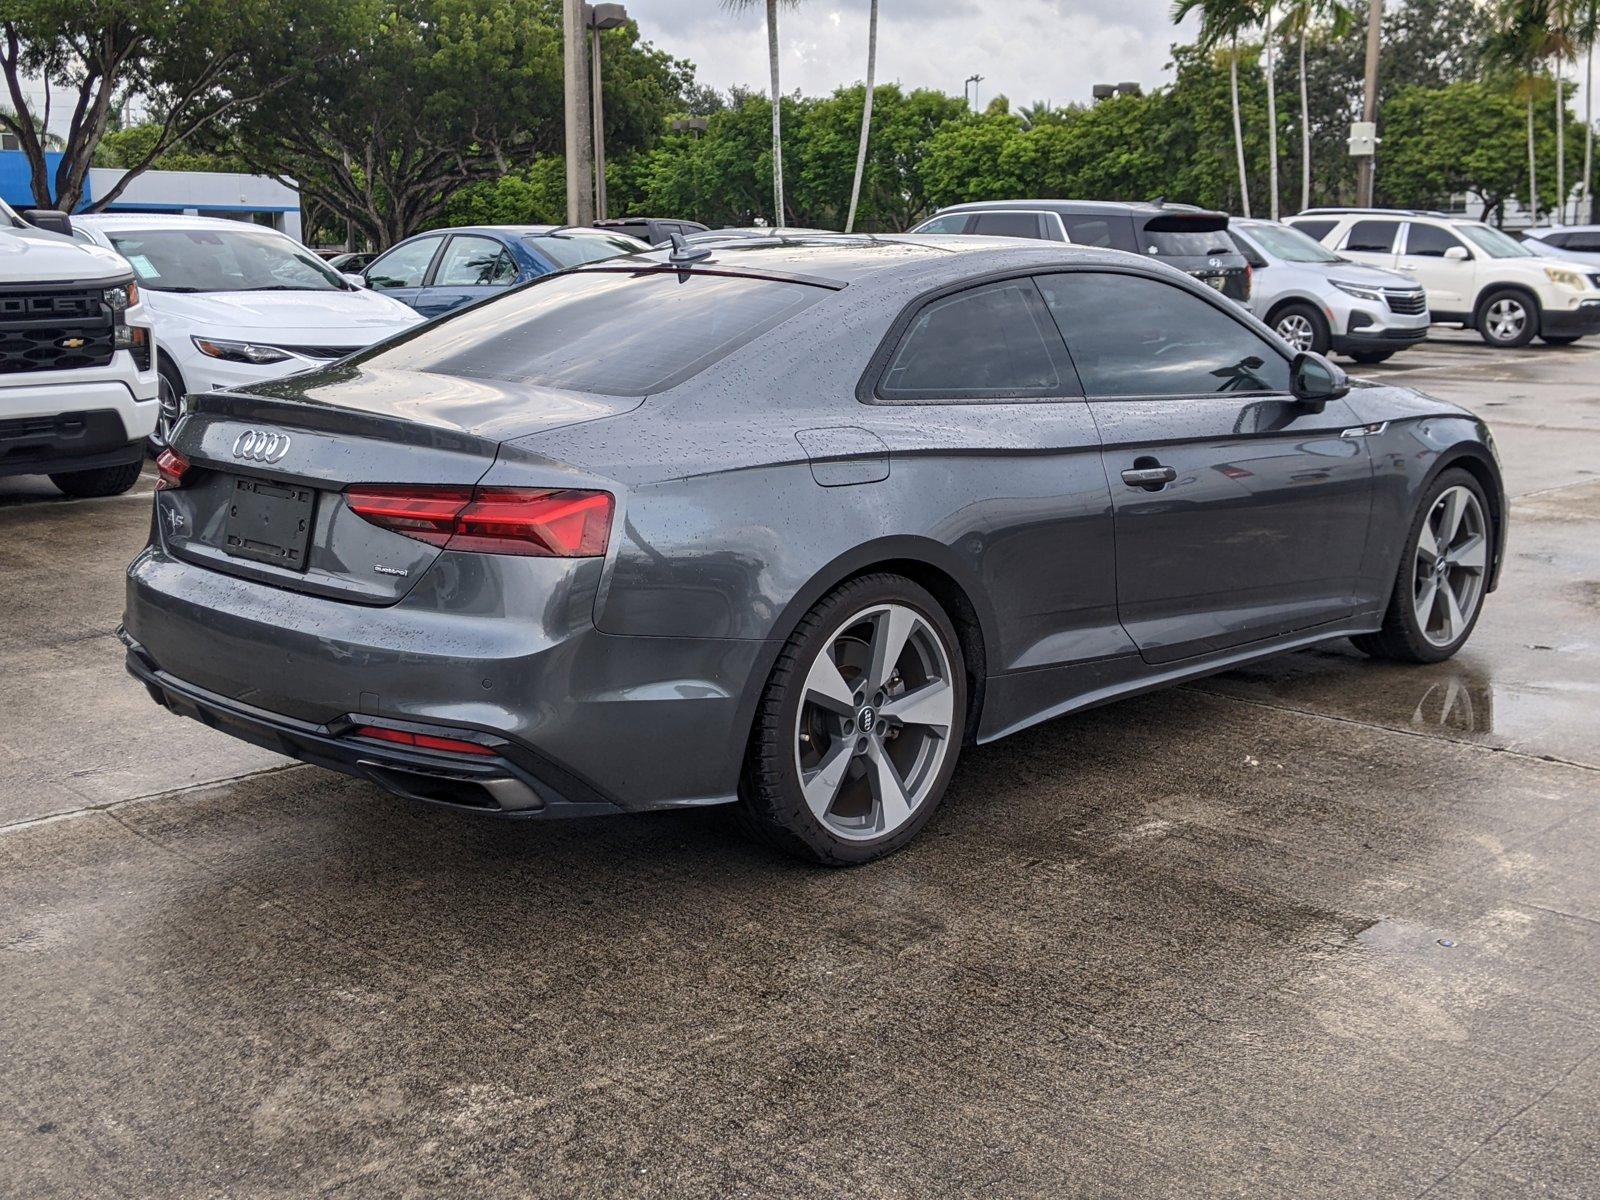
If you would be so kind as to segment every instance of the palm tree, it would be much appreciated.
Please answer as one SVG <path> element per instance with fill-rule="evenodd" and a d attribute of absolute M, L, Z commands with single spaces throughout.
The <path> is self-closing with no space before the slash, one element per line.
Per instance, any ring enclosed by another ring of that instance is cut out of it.
<path fill-rule="evenodd" d="M 1574 28 L 1575 44 L 1584 48 L 1586 60 L 1585 106 L 1585 141 L 1582 192 L 1582 222 L 1593 222 L 1592 190 L 1594 127 L 1593 95 L 1594 91 L 1594 62 L 1596 41 L 1600 39 L 1600 0 L 1581 0 Z"/>
<path fill-rule="evenodd" d="M 862 118 L 857 159 L 848 213 L 845 225 L 846 234 L 852 231 L 857 210 L 868 145 L 874 97 L 878 10 L 878 0 L 870 0 L 867 66 Z"/>
<path fill-rule="evenodd" d="M 1518 76 L 1517 89 L 1525 100 L 1529 182 L 1529 225 L 1537 224 L 1538 197 L 1534 107 L 1538 84 L 1540 62 L 1548 52 L 1552 0 L 1500 0 L 1494 19 L 1493 29 L 1485 47 L 1486 58 L 1512 69 Z"/>
<path fill-rule="evenodd" d="M 1265 54 L 1265 77 L 1267 98 L 1269 172 L 1269 215 L 1272 220 L 1279 219 L 1278 148 L 1276 110 L 1274 41 L 1274 0 L 1266 0 L 1263 12 L 1263 38 Z"/>
<path fill-rule="evenodd" d="M 783 226 L 785 222 L 781 129 L 781 101 L 778 30 L 778 14 L 779 0 L 721 0 L 726 9 L 738 12 L 754 7 L 759 3 L 764 4 L 767 29 L 770 78 L 770 95 L 772 110 L 772 142 L 774 209 L 773 226 Z M 784 0 L 791 8 L 799 0 Z"/>
<path fill-rule="evenodd" d="M 1202 50 L 1215 51 L 1225 39 L 1228 44 L 1227 56 L 1229 65 L 1233 127 L 1241 194 L 1241 214 L 1247 218 L 1251 215 L 1238 86 L 1239 34 L 1257 25 L 1257 11 L 1254 0 L 1175 0 L 1172 12 L 1173 23 L 1180 22 L 1197 10 L 1201 16 L 1201 30 L 1198 44 Z"/>
<path fill-rule="evenodd" d="M 1571 28 L 1577 16 L 1575 0 L 1555 0 L 1551 7 L 1545 42 L 1545 50 L 1554 60 L 1554 70 L 1556 117 L 1557 224 L 1565 224 L 1567 196 L 1565 174 L 1565 140 L 1567 109 L 1562 73 L 1564 62 L 1577 54 Z"/>
<path fill-rule="evenodd" d="M 1300 210 L 1311 205 L 1311 130 L 1309 108 L 1307 70 L 1307 50 L 1310 27 L 1317 18 L 1326 16 L 1330 21 L 1332 37 L 1339 39 L 1348 34 L 1354 25 L 1354 9 L 1344 0 L 1291 0 L 1280 27 L 1296 35 L 1298 46 L 1298 75 L 1300 108 L 1301 176 Z"/>

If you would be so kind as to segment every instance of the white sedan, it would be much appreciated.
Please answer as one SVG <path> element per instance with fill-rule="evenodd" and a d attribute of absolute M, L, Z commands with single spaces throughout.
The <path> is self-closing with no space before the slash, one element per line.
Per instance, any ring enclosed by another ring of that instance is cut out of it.
<path fill-rule="evenodd" d="M 158 349 L 161 414 L 152 442 L 163 446 L 186 393 L 253 384 L 317 367 L 420 324 L 424 318 L 400 301 L 353 285 L 300 243 L 274 230 L 238 221 L 174 215 L 99 215 L 74 217 L 74 236 L 118 251 L 133 267 L 153 318 Z"/>

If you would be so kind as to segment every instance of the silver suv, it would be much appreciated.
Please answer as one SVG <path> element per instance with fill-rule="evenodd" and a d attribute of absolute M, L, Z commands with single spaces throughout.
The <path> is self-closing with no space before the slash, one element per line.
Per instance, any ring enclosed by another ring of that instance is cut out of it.
<path fill-rule="evenodd" d="M 1299 231 L 1276 221 L 1232 218 L 1228 231 L 1255 272 L 1249 310 L 1298 350 L 1341 353 L 1367 365 L 1383 361 L 1397 351 L 1425 340 L 1431 320 L 1423 288 L 1397 273 L 1362 266 L 1340 256 Z"/>

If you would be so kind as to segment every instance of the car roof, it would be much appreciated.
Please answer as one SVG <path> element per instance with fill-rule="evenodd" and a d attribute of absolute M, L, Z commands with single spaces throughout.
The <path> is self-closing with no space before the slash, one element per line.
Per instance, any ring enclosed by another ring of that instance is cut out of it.
<path fill-rule="evenodd" d="M 72 224 L 104 231 L 125 231 L 171 229 L 268 232 L 288 236 L 273 228 L 248 221 L 169 213 L 96 213 L 71 216 Z"/>
<path fill-rule="evenodd" d="M 964 277 L 987 270 L 1060 264 L 1149 266 L 1151 259 L 1121 251 L 1025 238 L 953 235 L 804 234 L 730 240 L 719 244 L 701 242 L 699 248 L 711 250 L 710 257 L 684 265 L 683 269 L 797 278 L 836 287 L 870 281 L 896 279 L 917 275 Z M 634 262 L 671 266 L 670 249 L 658 248 L 642 254 L 585 265 L 578 270 L 613 270 Z"/>
<path fill-rule="evenodd" d="M 1202 209 L 1192 205 L 1154 201 L 1110 201 L 1043 199 L 1014 199 L 965 202 L 947 206 L 938 210 L 939 213 L 998 209 L 1003 210 L 1016 209 L 1088 215 L 1103 214 L 1118 214 L 1199 213 L 1207 215 L 1225 215 L 1216 210 Z"/>

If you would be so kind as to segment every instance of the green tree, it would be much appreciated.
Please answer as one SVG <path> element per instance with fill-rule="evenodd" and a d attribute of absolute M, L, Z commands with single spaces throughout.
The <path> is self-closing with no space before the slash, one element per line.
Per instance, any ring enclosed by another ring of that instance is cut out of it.
<path fill-rule="evenodd" d="M 225 118 L 265 103 L 284 89 L 306 59 L 322 59 L 341 45 L 367 0 L 99 0 L 7 0 L 0 21 L 0 77 L 11 102 L 0 110 L 0 128 L 15 135 L 29 164 L 34 203 L 76 211 L 83 203 L 90 166 L 105 135 L 113 128 L 119 104 L 131 97 L 153 114 L 154 136 L 145 140 L 142 154 L 125 160 L 126 175 L 89 207 L 97 210 L 114 202 L 140 173 Z M 33 113 L 23 102 L 22 81 L 42 79 L 52 108 L 70 112 L 57 168 L 51 172 L 46 156 L 45 112 Z"/>
<path fill-rule="evenodd" d="M 783 150 L 781 127 L 783 106 L 781 102 L 778 14 L 780 0 L 722 0 L 725 7 L 733 11 L 742 11 L 760 4 L 764 7 L 768 44 L 769 74 L 770 78 L 769 113 L 771 121 L 771 149 L 769 158 L 773 193 L 773 225 L 786 225 Z M 792 9 L 799 0 L 784 0 Z"/>
<path fill-rule="evenodd" d="M 878 16 L 878 0 L 870 0 L 869 18 L 867 69 L 863 93 L 862 118 L 856 165 L 852 184 L 850 204 L 844 227 L 845 232 L 851 232 L 854 227 L 865 165 L 872 117 L 875 81 Z"/>
<path fill-rule="evenodd" d="M 1022 182 L 1013 169 L 1018 155 L 1017 145 L 1025 135 L 1018 121 L 1010 115 L 976 115 L 944 125 L 932 135 L 918 173 L 930 204 L 937 207 L 960 202 L 1015 197 L 1022 192 Z"/>
<path fill-rule="evenodd" d="M 1236 150 L 1241 211 L 1247 218 L 1251 213 L 1240 99 L 1238 69 L 1241 55 L 1238 43 L 1240 34 L 1254 27 L 1258 20 L 1258 12 L 1252 0 L 1176 0 L 1172 10 L 1173 21 L 1177 23 L 1196 11 L 1201 15 L 1201 34 L 1196 46 L 1199 50 L 1216 53 L 1226 42 L 1225 56 L 1229 70 L 1234 140 Z"/>

